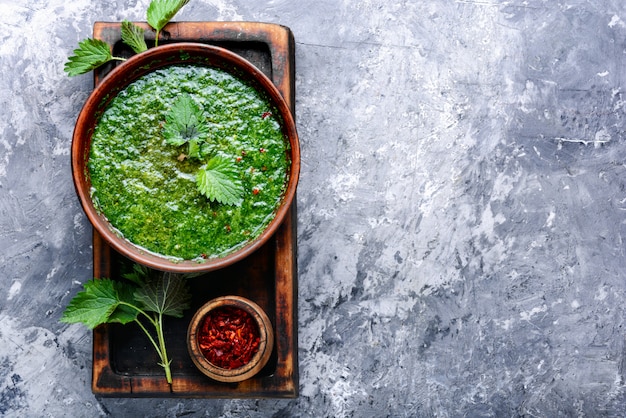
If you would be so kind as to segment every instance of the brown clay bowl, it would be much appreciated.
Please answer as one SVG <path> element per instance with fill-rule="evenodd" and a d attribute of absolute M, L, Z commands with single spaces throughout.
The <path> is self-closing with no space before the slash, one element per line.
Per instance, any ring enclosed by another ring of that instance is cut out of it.
<path fill-rule="evenodd" d="M 187 340 L 188 351 L 193 362 L 202 373 L 215 380 L 222 382 L 240 382 L 256 375 L 267 363 L 273 350 L 274 338 L 272 325 L 266 313 L 255 303 L 245 298 L 237 296 L 223 296 L 212 300 L 203 305 L 194 315 L 188 327 Z M 258 349 L 249 362 L 237 368 L 222 368 L 210 362 L 202 352 L 198 337 L 200 330 L 205 319 L 210 312 L 223 307 L 229 307 L 243 310 L 250 315 L 258 328 L 259 334 L 259 342 Z"/>
<path fill-rule="evenodd" d="M 206 272 L 225 267 L 245 258 L 261 246 L 274 234 L 288 212 L 294 198 L 299 175 L 300 164 L 299 143 L 294 120 L 289 107 L 276 87 L 260 70 L 243 58 L 225 49 L 197 43 L 176 43 L 157 47 L 132 57 L 112 70 L 93 91 L 84 105 L 78 117 L 74 131 L 71 152 L 73 179 L 77 193 L 84 211 L 94 228 L 110 246 L 124 256 L 138 263 L 158 270 L 185 273 Z M 239 249 L 222 257 L 210 258 L 203 260 L 177 260 L 147 251 L 125 239 L 95 207 L 90 195 L 91 186 L 88 165 L 92 133 L 101 114 L 111 99 L 132 82 L 143 75 L 162 67 L 183 63 L 204 65 L 224 70 L 251 84 L 260 91 L 265 92 L 271 103 L 279 113 L 285 138 L 289 141 L 289 158 L 291 165 L 287 187 L 273 219 L 259 236 Z"/>

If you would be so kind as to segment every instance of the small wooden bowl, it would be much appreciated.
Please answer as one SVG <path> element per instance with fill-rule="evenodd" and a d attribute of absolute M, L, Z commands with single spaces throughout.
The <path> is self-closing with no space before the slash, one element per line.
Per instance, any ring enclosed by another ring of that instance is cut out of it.
<path fill-rule="evenodd" d="M 224 382 L 240 382 L 255 376 L 267 363 L 273 350 L 274 338 L 272 325 L 266 313 L 255 303 L 245 298 L 237 296 L 224 296 L 213 299 L 201 307 L 194 315 L 188 327 L 187 338 L 188 351 L 193 362 L 203 374 L 217 381 Z M 258 326 L 260 340 L 258 349 L 249 362 L 239 368 L 227 369 L 219 367 L 211 363 L 203 354 L 199 346 L 198 335 L 203 322 L 209 312 L 221 307 L 232 307 L 242 309 L 250 315 Z"/>

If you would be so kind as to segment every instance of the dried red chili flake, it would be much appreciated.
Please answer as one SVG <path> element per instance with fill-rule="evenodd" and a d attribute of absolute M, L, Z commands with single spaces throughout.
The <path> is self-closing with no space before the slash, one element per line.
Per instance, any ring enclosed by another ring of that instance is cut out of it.
<path fill-rule="evenodd" d="M 221 307 L 210 311 L 202 321 L 197 337 L 200 350 L 207 360 L 216 366 L 225 369 L 235 369 L 246 365 L 258 350 L 260 339 L 258 327 L 249 313 L 242 309 L 234 307 Z"/>
<path fill-rule="evenodd" d="M 263 118 L 261 119 L 266 119 L 268 117 L 272 115 L 272 113 L 268 111 L 267 111 L 263 113 L 261 117 Z"/>
<path fill-rule="evenodd" d="M 252 191 L 254 195 L 258 195 L 260 191 L 259 189 L 255 187 Z"/>

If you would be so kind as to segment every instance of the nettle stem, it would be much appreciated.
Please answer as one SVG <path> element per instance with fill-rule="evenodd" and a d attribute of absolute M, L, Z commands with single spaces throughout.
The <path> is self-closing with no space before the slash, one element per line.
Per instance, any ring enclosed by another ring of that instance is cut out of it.
<path fill-rule="evenodd" d="M 165 373 L 168 384 L 172 385 L 172 379 L 170 365 L 172 361 L 168 359 L 163 330 L 163 315 L 155 313 L 153 318 L 144 311 L 131 304 L 123 303 L 135 309 L 146 318 L 151 323 L 155 330 L 156 334 L 156 340 L 140 320 L 136 317 L 135 321 L 146 335 L 158 354 L 161 361 L 159 364 L 164 368 Z"/>
<path fill-rule="evenodd" d="M 171 370 L 170 368 L 171 360 L 168 359 L 167 352 L 165 346 L 165 342 L 163 330 L 163 321 L 162 314 L 158 314 L 159 316 L 158 322 L 157 333 L 158 338 L 161 349 L 158 350 L 161 358 L 161 364 L 165 371 L 167 381 L 171 386 L 172 382 Z"/>
<path fill-rule="evenodd" d="M 155 36 L 155 40 L 154 47 L 157 47 L 159 42 L 160 31 L 158 30 L 156 30 Z"/>

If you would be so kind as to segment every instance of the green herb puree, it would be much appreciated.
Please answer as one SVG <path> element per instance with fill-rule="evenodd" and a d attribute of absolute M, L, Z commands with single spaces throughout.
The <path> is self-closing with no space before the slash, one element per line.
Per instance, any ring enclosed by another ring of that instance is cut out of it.
<path fill-rule="evenodd" d="M 194 65 L 174 65 L 153 72 L 135 81 L 113 99 L 103 113 L 93 134 L 89 164 L 93 200 L 112 225 L 129 241 L 152 252 L 170 257 L 189 260 L 224 256 L 240 248 L 258 236 L 273 218 L 285 189 L 290 163 L 287 158 L 288 143 L 283 135 L 280 122 L 266 97 L 241 80 L 222 70 Z M 181 155 L 185 148 L 166 144 L 162 132 L 165 116 L 175 100 L 183 94 L 188 94 L 203 108 L 215 153 L 235 161 L 245 192 L 241 205 L 225 205 L 210 201 L 197 190 L 195 172 L 204 163 Z"/>

